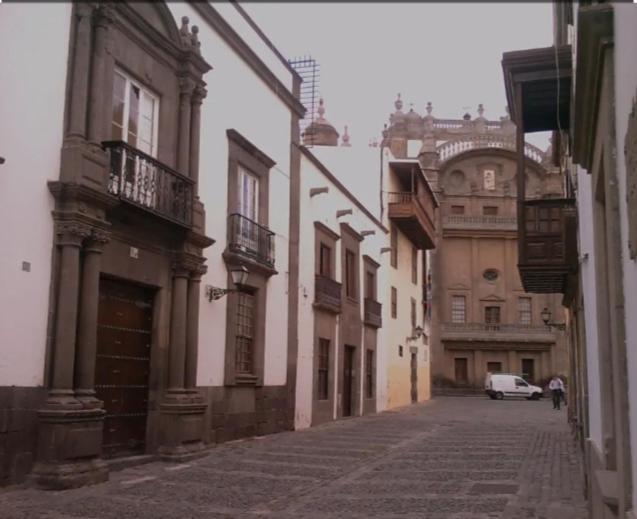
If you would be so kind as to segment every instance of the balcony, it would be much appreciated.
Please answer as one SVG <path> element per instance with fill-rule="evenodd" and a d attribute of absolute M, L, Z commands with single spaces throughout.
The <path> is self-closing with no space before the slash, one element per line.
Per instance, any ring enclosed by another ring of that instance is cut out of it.
<path fill-rule="evenodd" d="M 320 309 L 337 314 L 341 312 L 341 284 L 330 278 L 316 274 L 315 279 L 315 296 L 314 307 Z"/>
<path fill-rule="evenodd" d="M 568 277 L 577 270 L 577 229 L 575 203 L 573 199 L 541 199 L 537 200 L 524 200 L 523 205 L 524 220 L 518 230 L 519 240 L 519 271 L 525 291 L 535 293 L 563 293 L 567 290 Z"/>
<path fill-rule="evenodd" d="M 388 193 L 388 216 L 416 247 L 420 249 L 433 249 L 435 246 L 435 236 L 434 209 L 436 204 L 431 194 L 427 192 L 419 195 L 413 192 L 405 191 L 407 192 L 392 192 Z"/>
<path fill-rule="evenodd" d="M 555 343 L 555 336 L 547 326 L 539 325 L 506 324 L 486 323 L 443 323 L 441 339 L 446 343 L 458 343 L 454 345 L 446 344 L 445 348 L 456 349 L 470 348 L 475 349 L 507 349 L 516 344 L 523 344 L 524 349 L 533 349 L 532 343 L 536 343 L 536 349 L 546 349 L 546 343 Z"/>
<path fill-rule="evenodd" d="M 253 261 L 270 269 L 274 268 L 275 257 L 274 250 L 274 238 L 275 234 L 266 227 L 259 224 L 240 214 L 236 213 L 228 216 L 228 251 Z"/>
<path fill-rule="evenodd" d="M 110 167 L 108 185 L 108 192 L 123 201 L 168 220 L 183 226 L 192 227 L 192 215 L 194 184 L 192 180 L 175 171 L 152 157 L 122 141 L 108 141 L 103 143 L 103 147 L 110 153 Z"/>
<path fill-rule="evenodd" d="M 446 230 L 474 230 L 517 231 L 517 218 L 513 216 L 477 215 L 473 216 L 469 215 L 448 215 L 443 217 L 443 228 Z"/>
<path fill-rule="evenodd" d="M 382 304 L 372 299 L 365 298 L 364 303 L 364 324 L 376 328 L 382 327 Z"/>

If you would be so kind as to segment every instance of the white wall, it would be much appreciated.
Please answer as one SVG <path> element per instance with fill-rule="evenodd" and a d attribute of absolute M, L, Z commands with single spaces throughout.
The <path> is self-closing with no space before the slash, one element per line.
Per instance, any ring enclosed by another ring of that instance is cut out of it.
<path fill-rule="evenodd" d="M 367 236 L 360 244 L 359 289 L 362 294 L 364 275 L 362 255 L 368 255 L 382 265 L 380 250 L 387 243 L 387 236 L 382 229 L 367 216 L 322 173 L 315 165 L 302 154 L 301 163 L 301 197 L 299 288 L 299 348 L 297 369 L 296 407 L 295 424 L 296 428 L 310 427 L 312 411 L 314 331 L 314 312 L 313 308 L 315 281 L 315 237 L 314 222 L 321 222 L 340 236 L 340 223 L 347 223 L 358 232 L 365 230 L 374 230 L 376 234 Z M 385 349 L 380 332 L 377 339 L 376 360 L 378 376 L 387 370 L 381 353 Z M 377 270 L 378 301 L 385 307 L 389 302 L 382 299 L 386 268 L 384 264 Z M 335 259 L 335 279 L 342 283 L 341 262 L 341 240 L 336 242 Z M 316 195 L 310 198 L 309 191 L 315 187 L 328 187 L 329 193 Z M 336 210 L 352 209 L 353 214 L 336 219 Z M 337 362 L 338 355 L 331 359 L 333 373 L 339 373 Z M 377 378 L 377 400 L 382 386 L 381 381 Z M 332 171 L 337 178 L 340 171 Z M 337 384 L 338 376 L 334 376 L 334 383 Z M 361 320 L 363 316 L 363 305 L 361 305 Z M 363 362 L 359 355 L 357 362 Z M 361 346 L 363 340 L 361 332 Z"/>
<path fill-rule="evenodd" d="M 629 422 L 631 442 L 632 470 L 632 480 L 637 482 L 637 383 L 635 379 L 637 375 L 637 310 L 637 261 L 630 259 L 628 247 L 628 237 L 627 186 L 626 182 L 627 174 L 624 151 L 624 144 L 629 118 L 637 92 L 637 66 L 635 60 L 635 49 L 637 49 L 637 9 L 631 4 L 623 5 L 616 2 L 614 19 L 615 43 L 615 95 L 616 111 L 617 165 L 621 229 L 622 259 L 626 324 L 626 339 L 628 382 Z"/>
<path fill-rule="evenodd" d="M 71 3 L 21 4 L 5 3 L 0 6 L 0 68 L 3 79 L 0 100 L 0 155 L 7 160 L 0 168 L 0 242 L 3 246 L 0 259 L 0 385 L 34 386 L 43 384 L 47 321 L 48 317 L 53 229 L 51 214 L 53 199 L 47 188 L 47 181 L 59 179 L 59 175 L 71 9 Z M 30 262 L 30 272 L 22 270 L 22 262 Z"/>
<path fill-rule="evenodd" d="M 176 21 L 187 15 L 192 25 L 199 25 L 202 56 L 214 67 L 204 78 L 207 83 L 208 95 L 202 106 L 199 193 L 206 210 L 206 234 L 217 241 L 203 253 L 207 257 L 208 273 L 202 278 L 202 286 L 227 287 L 227 270 L 221 255 L 226 246 L 228 159 L 227 129 L 235 129 L 277 163 L 270 171 L 269 183 L 270 195 L 269 228 L 276 233 L 275 248 L 275 267 L 278 273 L 269 279 L 267 298 L 264 385 L 283 385 L 286 381 L 287 357 L 287 309 L 290 149 L 291 111 L 232 50 L 187 3 L 168 3 Z M 202 289 L 200 307 L 198 386 L 218 386 L 224 384 L 226 298 L 209 303 Z"/>

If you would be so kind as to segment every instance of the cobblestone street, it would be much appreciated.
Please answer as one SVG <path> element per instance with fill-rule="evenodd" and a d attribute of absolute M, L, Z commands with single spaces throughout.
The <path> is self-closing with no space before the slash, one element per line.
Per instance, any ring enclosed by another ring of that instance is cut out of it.
<path fill-rule="evenodd" d="M 401 410 L 336 422 L 308 430 L 219 445 L 206 457 L 187 464 L 173 465 L 157 462 L 113 472 L 108 483 L 70 491 L 48 492 L 31 489 L 8 489 L 0 492 L 0 515 L 3 519 L 132 518 L 223 518 L 273 517 L 277 518 L 398 517 L 439 519 L 482 518 L 525 519 L 577 519 L 585 517 L 580 459 L 566 424 L 565 410 L 555 412 L 547 400 L 536 402 L 521 400 L 492 401 L 487 398 L 442 398 Z"/>

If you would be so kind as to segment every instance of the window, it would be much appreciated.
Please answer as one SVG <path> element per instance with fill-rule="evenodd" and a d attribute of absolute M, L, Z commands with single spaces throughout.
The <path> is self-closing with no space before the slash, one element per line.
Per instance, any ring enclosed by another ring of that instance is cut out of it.
<path fill-rule="evenodd" d="M 329 359 L 330 341 L 327 339 L 319 338 L 318 365 L 318 400 L 328 400 Z"/>
<path fill-rule="evenodd" d="M 516 387 L 528 387 L 528 385 L 523 379 L 516 377 L 515 379 L 515 383 Z"/>
<path fill-rule="evenodd" d="M 484 185 L 484 189 L 487 190 L 491 190 L 489 191 L 495 190 L 495 170 L 490 169 L 486 169 L 483 171 Z"/>
<path fill-rule="evenodd" d="M 376 286 L 375 276 L 374 272 L 366 271 L 366 276 L 365 297 L 371 300 L 375 300 L 375 284 Z"/>
<path fill-rule="evenodd" d="M 484 206 L 483 209 L 483 215 L 488 216 L 493 216 L 498 215 L 498 207 L 496 206 Z"/>
<path fill-rule="evenodd" d="M 457 296 L 452 296 L 451 305 L 451 319 L 452 323 L 466 323 L 466 300 L 465 296 L 459 296 L 455 295 Z"/>
<path fill-rule="evenodd" d="M 417 284 L 418 261 L 418 252 L 416 248 L 412 246 L 411 265 L 411 278 L 412 283 Z"/>
<path fill-rule="evenodd" d="M 255 222 L 258 222 L 258 206 L 259 180 L 257 176 L 251 173 L 239 164 L 238 169 L 238 212 L 243 216 Z"/>
<path fill-rule="evenodd" d="M 374 377 L 374 354 L 373 350 L 366 350 L 365 369 L 365 390 L 366 398 L 374 398 L 374 389 L 373 385 Z"/>
<path fill-rule="evenodd" d="M 398 258 L 398 232 L 396 226 L 392 224 L 390 230 L 390 244 L 391 250 L 390 255 L 391 253 L 390 262 L 392 267 L 397 268 Z"/>
<path fill-rule="evenodd" d="M 393 318 L 397 318 L 397 290 L 395 287 L 391 287 L 391 317 Z"/>
<path fill-rule="evenodd" d="M 321 242 L 319 249 L 319 274 L 324 277 L 331 278 L 332 276 L 331 260 L 332 256 L 332 251 L 330 247 L 325 244 Z"/>
<path fill-rule="evenodd" d="M 411 298 L 411 321 L 412 329 L 415 329 L 416 327 L 417 318 L 416 313 L 416 300 L 413 298 Z"/>
<path fill-rule="evenodd" d="M 500 322 L 500 306 L 486 306 L 485 309 L 485 323 L 488 325 L 498 325 Z"/>
<path fill-rule="evenodd" d="M 403 357 L 404 353 L 403 346 L 401 345 L 399 345 L 398 349 L 399 357 Z"/>
<path fill-rule="evenodd" d="M 356 254 L 350 250 L 346 250 L 345 255 L 345 274 L 346 294 L 348 298 L 357 299 L 356 272 Z"/>
<path fill-rule="evenodd" d="M 255 295 L 245 292 L 239 292 L 238 296 L 236 332 L 235 364 L 237 373 L 253 374 L 254 366 L 253 358 L 254 356 L 254 321 Z"/>
<path fill-rule="evenodd" d="M 139 84 L 134 81 L 120 70 L 116 70 L 114 76 L 111 129 L 112 140 L 121 140 L 151 156 L 155 157 L 157 153 L 157 138 L 158 98 Z"/>
<path fill-rule="evenodd" d="M 452 205 L 451 208 L 451 214 L 454 215 L 461 215 L 465 214 L 465 207 L 462 205 Z"/>
<path fill-rule="evenodd" d="M 494 373 L 498 373 L 502 372 L 502 363 L 500 362 L 488 362 L 487 365 L 487 372 Z"/>
<path fill-rule="evenodd" d="M 490 282 L 494 282 L 498 279 L 499 275 L 498 271 L 494 269 L 488 269 L 483 272 L 483 278 L 488 281 Z"/>
<path fill-rule="evenodd" d="M 518 314 L 519 324 L 526 325 L 531 325 L 532 321 L 532 301 L 530 297 L 518 297 Z"/>

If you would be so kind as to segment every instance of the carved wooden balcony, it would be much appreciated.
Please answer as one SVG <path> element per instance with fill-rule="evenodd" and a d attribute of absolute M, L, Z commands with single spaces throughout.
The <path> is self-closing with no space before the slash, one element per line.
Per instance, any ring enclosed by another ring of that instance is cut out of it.
<path fill-rule="evenodd" d="M 275 261 L 274 242 L 275 233 L 267 228 L 240 214 L 236 213 L 228 216 L 228 251 L 232 253 L 237 254 L 251 260 L 268 268 L 273 270 Z"/>
<path fill-rule="evenodd" d="M 519 261 L 518 265 L 523 286 L 527 292 L 540 293 L 562 293 L 566 292 L 568 277 L 577 270 L 577 229 L 575 204 L 573 199 L 540 199 L 536 200 L 524 200 L 523 205 L 523 221 L 518 229 L 519 249 Z"/>
<path fill-rule="evenodd" d="M 341 284 L 330 278 L 316 274 L 315 279 L 315 296 L 314 307 L 320 309 L 337 314 L 341 312 Z"/>
<path fill-rule="evenodd" d="M 424 190 L 420 195 L 412 192 L 392 192 L 388 193 L 388 216 L 418 249 L 431 249 L 435 247 L 435 235 L 434 212 L 436 204 L 431 194 Z"/>
<path fill-rule="evenodd" d="M 194 184 L 191 179 L 177 172 L 154 158 L 122 141 L 108 141 L 103 143 L 104 148 L 108 150 L 110 157 L 110 166 L 108 186 L 108 192 L 123 201 L 146 211 L 184 226 L 191 227 L 193 202 Z"/>
<path fill-rule="evenodd" d="M 382 327 L 382 304 L 375 300 L 367 298 L 365 298 L 364 303 L 364 324 L 376 328 Z"/>

